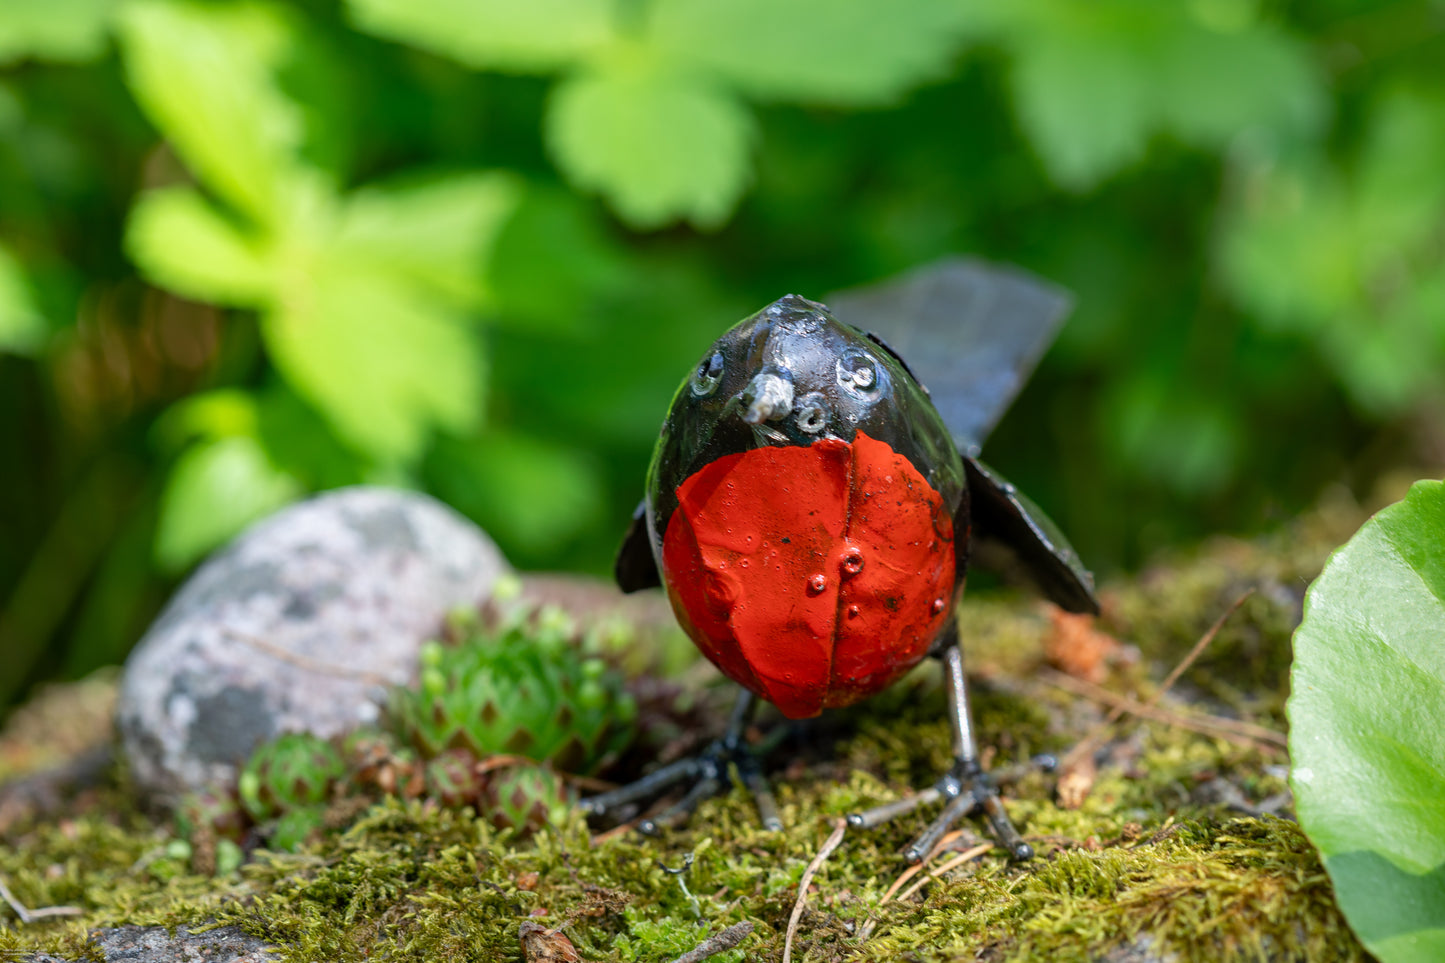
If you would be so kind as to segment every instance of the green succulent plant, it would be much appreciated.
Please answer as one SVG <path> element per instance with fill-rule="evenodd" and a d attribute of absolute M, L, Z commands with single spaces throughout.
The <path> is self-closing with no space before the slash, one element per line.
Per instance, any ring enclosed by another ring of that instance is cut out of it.
<path fill-rule="evenodd" d="M 557 824 L 563 819 L 567 800 L 563 783 L 552 771 L 540 765 L 522 764 L 504 768 L 491 774 L 482 793 L 482 811 L 493 824 L 501 828 L 514 828 L 526 835 L 550 824 Z"/>
<path fill-rule="evenodd" d="M 421 651 L 421 678 L 418 688 L 395 690 L 389 711 L 402 739 L 430 759 L 450 749 L 464 749 L 478 758 L 511 753 L 576 772 L 591 772 L 610 754 L 622 749 L 632 736 L 637 704 L 624 689 L 621 677 L 601 659 L 586 655 L 573 640 L 577 630 L 569 618 L 558 610 L 544 610 L 532 619 L 519 616 L 496 628 L 472 627 L 456 645 L 428 642 Z"/>
<path fill-rule="evenodd" d="M 248 821 L 234 792 L 227 792 L 216 789 L 205 789 L 186 796 L 175 811 L 176 830 L 180 837 L 194 841 L 199 834 L 209 834 L 220 839 L 241 840 L 244 836 Z"/>
<path fill-rule="evenodd" d="M 332 784 L 346 774 L 346 768 L 339 752 L 328 741 L 307 733 L 287 733 L 260 746 L 249 759 L 239 778 L 239 792 L 243 806 L 253 819 L 261 823 L 295 810 L 319 806 L 325 802 Z"/>
<path fill-rule="evenodd" d="M 427 762 L 423 774 L 426 795 L 449 807 L 453 808 L 476 803 L 484 781 L 477 769 L 477 759 L 470 751 L 462 749 L 449 749 Z"/>
<path fill-rule="evenodd" d="M 323 825 L 325 814 L 325 807 L 318 804 L 288 810 L 278 818 L 271 832 L 268 842 L 270 849 L 294 852 L 314 833 Z"/>

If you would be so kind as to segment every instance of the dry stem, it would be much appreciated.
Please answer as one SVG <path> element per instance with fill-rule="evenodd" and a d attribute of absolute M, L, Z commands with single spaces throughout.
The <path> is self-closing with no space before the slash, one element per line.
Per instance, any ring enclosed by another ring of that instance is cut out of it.
<path fill-rule="evenodd" d="M 783 963 L 791 963 L 791 955 L 792 945 L 807 898 L 807 891 L 813 877 L 821 867 L 828 857 L 842 842 L 847 824 L 845 820 L 840 818 L 835 823 L 835 827 L 805 871 L 800 881 L 798 895 L 786 930 Z"/>
<path fill-rule="evenodd" d="M 1255 592 L 1251 588 L 1238 598 L 1199 639 L 1190 651 L 1166 678 L 1159 689 L 1142 705 L 1147 710 L 1153 710 L 1159 701 L 1198 658 L 1216 636 L 1226 622 Z M 1103 721 L 1087 734 L 1065 757 L 1060 768 L 1065 775 L 1076 766 L 1081 758 L 1094 752 L 1111 726 L 1127 711 L 1123 706 L 1116 704 Z"/>
<path fill-rule="evenodd" d="M 0 880 L 0 897 L 14 911 L 20 922 L 27 924 L 45 918 L 63 916 L 77 916 L 83 914 L 83 910 L 77 907 L 67 906 L 55 906 L 32 909 L 27 908 L 15 897 L 4 883 Z"/>
<path fill-rule="evenodd" d="M 712 956 L 735 947 L 754 930 L 754 923 L 746 920 L 729 927 L 704 941 L 693 949 L 675 959 L 672 963 L 698 963 Z"/>
<path fill-rule="evenodd" d="M 1240 743 L 1286 748 L 1288 739 L 1284 734 L 1264 726 L 1225 717 L 1206 714 L 1187 714 L 1156 705 L 1150 705 L 1095 684 L 1048 668 L 1041 668 L 1036 672 L 1042 681 L 1071 693 L 1099 702 L 1137 717 Z"/>

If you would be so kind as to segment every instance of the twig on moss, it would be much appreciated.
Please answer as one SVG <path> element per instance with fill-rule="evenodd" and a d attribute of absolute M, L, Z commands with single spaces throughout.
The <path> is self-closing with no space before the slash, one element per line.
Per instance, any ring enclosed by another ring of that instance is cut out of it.
<path fill-rule="evenodd" d="M 1142 704 L 1147 710 L 1153 710 L 1159 701 L 1194 663 L 1216 636 L 1230 617 L 1253 595 L 1255 590 L 1251 588 L 1239 597 L 1210 627 L 1166 678 L 1158 690 Z M 1104 719 L 1067 753 L 1060 767 L 1061 781 L 1066 778 L 1079 767 L 1081 760 L 1090 759 L 1111 727 L 1127 711 L 1122 705 L 1115 705 Z M 1082 794 L 1087 794 L 1087 787 Z"/>
<path fill-rule="evenodd" d="M 840 817 L 835 823 L 834 829 L 805 870 L 799 884 L 798 895 L 786 930 L 783 963 L 790 963 L 792 945 L 807 898 L 807 891 L 813 877 L 831 854 L 842 842 L 848 824 Z"/>
<path fill-rule="evenodd" d="M 1036 674 L 1042 681 L 1076 695 L 1096 701 L 1138 717 L 1238 743 L 1286 748 L 1288 739 L 1284 734 L 1260 725 L 1216 715 L 1183 713 L 1159 706 L 1152 706 L 1125 695 L 1113 692 L 1099 685 L 1047 668 L 1040 668 Z"/>
<path fill-rule="evenodd" d="M 672 963 L 699 963 L 717 954 L 734 948 L 754 930 L 753 921 L 746 920 L 729 927 L 702 942 L 698 946 L 676 958 Z"/>
<path fill-rule="evenodd" d="M 917 881 L 898 897 L 900 902 L 907 900 L 923 886 L 947 872 L 990 851 L 993 847 L 994 843 L 983 843 L 956 855 L 939 866 L 929 871 L 924 878 Z"/>
<path fill-rule="evenodd" d="M 923 860 L 905 869 L 893 882 L 878 903 L 879 907 L 891 900 L 898 891 L 910 880 L 926 868 L 929 861 L 963 835 L 963 830 L 953 830 L 943 836 Z M 871 935 L 877 921 L 870 912 L 869 917 L 860 928 L 858 938 L 860 943 L 866 941 Z M 905 898 L 917 890 L 915 885 L 900 900 Z M 992 845 L 983 845 L 983 851 L 987 851 Z"/>
<path fill-rule="evenodd" d="M 1215 637 L 1227 621 L 1256 591 L 1253 587 L 1243 593 L 1216 621 L 1196 643 L 1190 651 L 1163 682 L 1159 690 L 1151 697 L 1149 704 L 1154 704 L 1169 691 L 1182 675 L 1193 664 Z"/>
<path fill-rule="evenodd" d="M 69 906 L 54 906 L 31 909 L 26 907 L 13 895 L 4 882 L 0 880 L 0 897 L 12 909 L 21 923 L 28 924 L 40 919 L 64 916 L 78 916 L 83 914 L 83 910 L 77 907 Z"/>
<path fill-rule="evenodd" d="M 922 861 L 907 868 L 894 881 L 879 902 L 878 906 L 873 909 L 858 931 L 858 940 L 860 944 L 867 941 L 872 934 L 877 922 L 873 915 L 884 903 L 888 902 L 899 889 L 916 875 L 925 867 L 927 861 Z"/>
<path fill-rule="evenodd" d="M 923 870 L 926 862 L 922 861 L 905 869 L 894 881 L 879 902 L 879 906 L 889 901 L 906 883 Z"/>
<path fill-rule="evenodd" d="M 1140 849 L 1168 839 L 1178 833 L 1183 828 L 1180 824 L 1175 822 L 1174 818 L 1171 814 L 1160 828 L 1144 839 L 1133 844 L 1129 849 Z"/>
<path fill-rule="evenodd" d="M 953 830 L 944 835 L 924 859 L 904 870 L 888 889 L 880 901 L 879 905 L 888 902 L 900 888 L 916 875 L 927 867 L 928 862 L 963 835 L 963 830 Z"/>

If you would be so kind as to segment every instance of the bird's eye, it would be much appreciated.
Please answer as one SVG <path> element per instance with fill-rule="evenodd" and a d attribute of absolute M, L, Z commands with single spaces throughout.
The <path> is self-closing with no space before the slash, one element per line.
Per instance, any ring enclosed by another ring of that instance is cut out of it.
<path fill-rule="evenodd" d="M 709 358 L 700 363 L 694 374 L 691 384 L 692 394 L 696 397 L 705 397 L 713 393 L 720 382 L 724 368 L 724 360 L 721 352 L 716 352 Z"/>
<path fill-rule="evenodd" d="M 812 392 L 799 399 L 795 413 L 795 419 L 799 429 L 808 434 L 816 434 L 822 431 L 828 424 L 828 413 L 825 397 L 820 393 Z"/>
<path fill-rule="evenodd" d="M 838 381 L 841 385 L 861 391 L 870 392 L 878 387 L 878 373 L 874 361 L 865 354 L 850 352 L 839 360 L 837 368 Z"/>

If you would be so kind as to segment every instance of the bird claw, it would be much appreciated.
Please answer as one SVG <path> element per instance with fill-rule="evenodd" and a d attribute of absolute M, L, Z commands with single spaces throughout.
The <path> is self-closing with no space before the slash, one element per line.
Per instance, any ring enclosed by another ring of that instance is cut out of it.
<path fill-rule="evenodd" d="M 753 750 L 738 740 L 723 739 L 714 742 L 699 755 L 674 762 L 626 786 L 582 800 L 580 805 L 588 815 L 605 815 L 654 795 L 676 784 L 692 780 L 692 784 L 682 799 L 655 815 L 639 822 L 637 829 L 644 835 L 653 836 L 683 823 L 703 801 L 726 791 L 732 768 L 736 767 L 740 780 L 753 796 L 764 828 L 771 831 L 783 829 L 772 791 Z"/>
<path fill-rule="evenodd" d="M 770 784 L 762 772 L 758 752 L 743 741 L 742 731 L 755 706 L 752 694 L 744 691 L 735 706 L 726 733 L 698 755 L 673 762 L 625 786 L 580 801 L 583 811 L 589 815 L 604 815 L 653 796 L 676 784 L 693 779 L 692 785 L 681 800 L 656 815 L 640 821 L 637 828 L 644 835 L 655 836 L 684 822 L 703 801 L 725 791 L 734 766 L 742 783 L 754 797 L 763 827 L 771 832 L 783 829 Z"/>
<path fill-rule="evenodd" d="M 925 860 L 943 835 L 959 820 L 981 811 L 987 820 L 1000 846 L 1009 852 L 1013 859 L 1021 861 L 1033 858 L 1033 848 L 1023 840 L 1009 818 L 1001 802 L 994 780 L 978 766 L 959 762 L 932 787 L 912 796 L 848 815 L 848 825 L 858 828 L 871 828 L 936 801 L 945 800 L 945 806 L 929 825 L 903 852 L 911 864 Z M 1035 765 L 1046 765 L 1042 760 L 1036 760 Z"/>

